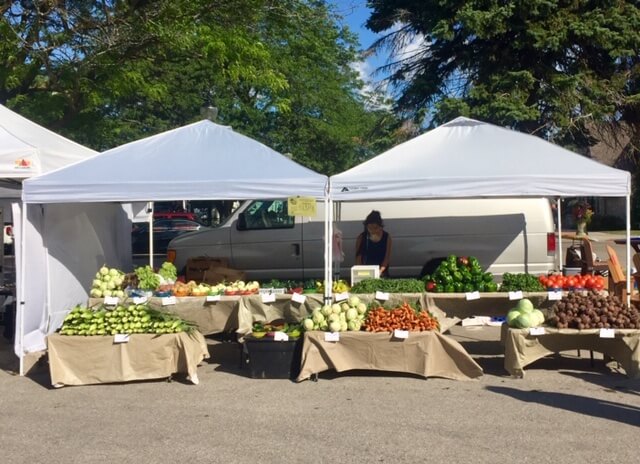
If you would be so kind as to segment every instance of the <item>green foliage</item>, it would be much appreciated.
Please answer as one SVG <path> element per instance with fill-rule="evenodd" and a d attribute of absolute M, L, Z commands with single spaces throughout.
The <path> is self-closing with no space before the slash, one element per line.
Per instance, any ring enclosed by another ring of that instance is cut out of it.
<path fill-rule="evenodd" d="M 546 0 L 490 2 L 476 0 L 461 2 L 446 0 L 406 1 L 393 0 L 371 1 L 372 14 L 367 23 L 368 28 L 386 35 L 375 46 L 379 51 L 388 47 L 398 58 L 386 67 L 393 87 L 398 93 L 397 109 L 420 120 L 426 107 L 432 110 L 431 124 L 437 125 L 459 115 L 466 115 L 550 138 L 556 142 L 580 151 L 593 144 L 594 127 L 616 129 L 612 123 L 626 123 L 631 130 L 632 145 L 638 146 L 640 113 L 639 99 L 640 35 L 640 8 L 636 2 L 550 2 Z M 399 54 L 406 44 L 422 38 L 416 52 L 407 57 Z"/>
<path fill-rule="evenodd" d="M 201 119 L 200 108 L 211 104 L 219 108 L 219 123 L 229 125 L 316 170 L 330 174 L 349 167 L 394 144 L 398 120 L 386 109 L 369 110 L 362 95 L 362 85 L 351 65 L 359 58 L 354 35 L 338 25 L 338 18 L 322 0 L 229 0 L 212 2 L 200 0 L 151 0 L 143 2 L 47 2 L 45 9 L 40 2 L 6 2 L 0 9 L 0 101 L 27 117 L 94 149 L 103 150 Z"/>

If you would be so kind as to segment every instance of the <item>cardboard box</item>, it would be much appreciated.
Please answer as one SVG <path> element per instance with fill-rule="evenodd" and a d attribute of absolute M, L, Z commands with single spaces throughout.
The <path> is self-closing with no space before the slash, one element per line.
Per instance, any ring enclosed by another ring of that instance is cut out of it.
<path fill-rule="evenodd" d="M 368 279 L 376 279 L 380 278 L 380 267 L 376 265 L 356 265 L 351 267 L 351 283 L 352 287 L 355 283 Z"/>
<path fill-rule="evenodd" d="M 193 280 L 197 282 L 202 282 L 203 280 L 205 271 L 218 267 L 228 268 L 228 258 L 221 258 L 201 256 L 201 257 L 188 258 L 185 268 L 185 277 L 186 281 Z"/>
<path fill-rule="evenodd" d="M 226 267 L 219 266 L 217 267 L 213 267 L 204 271 L 201 281 L 208 284 L 217 284 L 221 282 L 233 282 L 239 280 L 246 280 L 246 272 Z"/>

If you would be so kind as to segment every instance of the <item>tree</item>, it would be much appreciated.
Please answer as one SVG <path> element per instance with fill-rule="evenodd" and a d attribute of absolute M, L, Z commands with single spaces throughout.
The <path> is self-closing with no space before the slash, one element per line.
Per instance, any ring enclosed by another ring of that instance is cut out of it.
<path fill-rule="evenodd" d="M 0 100 L 39 122 L 93 148 L 101 150 L 200 119 L 200 107 L 213 104 L 219 108 L 219 121 L 255 138 L 321 172 L 332 173 L 346 168 L 393 142 L 393 129 L 400 124 L 387 109 L 369 110 L 360 92 L 362 85 L 349 65 L 358 57 L 354 38 L 348 31 L 337 27 L 333 12 L 323 1 L 275 0 L 143 0 L 133 1 L 97 0 L 60 2 L 7 2 L 2 9 L 0 60 L 5 66 L 0 73 Z"/>
<path fill-rule="evenodd" d="M 420 120 L 428 116 L 433 126 L 459 115 L 466 115 L 540 135 L 574 150 L 583 151 L 592 144 L 599 131 L 620 131 L 621 127 L 630 128 L 632 149 L 636 156 L 640 131 L 640 8 L 637 2 L 615 1 L 555 1 L 539 0 L 517 1 L 474 0 L 463 2 L 447 0 L 369 0 L 373 12 L 366 25 L 373 31 L 388 33 L 374 45 L 377 51 L 389 46 L 394 57 L 386 66 L 390 82 L 398 93 L 397 110 Z M 419 44 L 413 52 L 398 54 L 417 39 Z"/>

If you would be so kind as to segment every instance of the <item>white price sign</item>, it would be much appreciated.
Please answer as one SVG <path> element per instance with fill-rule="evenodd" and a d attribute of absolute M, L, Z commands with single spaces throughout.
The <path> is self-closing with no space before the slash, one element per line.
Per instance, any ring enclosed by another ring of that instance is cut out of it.
<path fill-rule="evenodd" d="M 305 303 L 306 299 L 306 296 L 299 293 L 293 293 L 291 299 L 294 302 L 302 304 Z"/>
<path fill-rule="evenodd" d="M 401 339 L 407 339 L 409 335 L 409 332 L 406 330 L 394 329 L 393 336 L 394 338 Z"/>
<path fill-rule="evenodd" d="M 340 333 L 338 332 L 325 332 L 324 335 L 324 340 L 327 342 L 338 342 L 340 339 Z"/>
<path fill-rule="evenodd" d="M 108 296 L 104 298 L 104 304 L 107 306 L 114 306 L 118 305 L 119 301 L 119 299 L 118 297 Z"/>
<path fill-rule="evenodd" d="M 379 301 L 385 301 L 389 300 L 389 293 L 387 292 L 376 291 L 375 294 L 375 299 Z"/>
<path fill-rule="evenodd" d="M 508 296 L 509 294 L 509 300 L 518 300 L 523 299 L 523 292 L 521 291 L 509 291 Z"/>
<path fill-rule="evenodd" d="M 615 330 L 610 328 L 601 328 L 599 332 L 599 337 L 602 338 L 615 338 Z"/>
<path fill-rule="evenodd" d="M 548 294 L 548 299 L 551 301 L 557 301 L 562 300 L 562 291 L 558 290 L 559 291 L 549 291 Z"/>
<path fill-rule="evenodd" d="M 480 295 L 479 291 L 475 291 L 473 292 L 465 292 L 466 300 L 476 300 L 480 299 Z"/>
<path fill-rule="evenodd" d="M 286 333 L 279 331 L 278 331 L 274 333 L 274 341 L 288 341 L 289 339 L 288 333 L 287 335 Z"/>
<path fill-rule="evenodd" d="M 221 301 L 221 295 L 207 295 L 206 298 L 206 302 L 216 302 Z"/>
<path fill-rule="evenodd" d="M 129 341 L 129 334 L 115 334 L 114 337 L 114 343 L 128 343 Z"/>
<path fill-rule="evenodd" d="M 133 297 L 132 300 L 133 304 L 139 305 L 137 304 L 143 304 L 147 302 L 148 300 L 149 299 L 145 296 L 141 296 L 143 297 Z"/>
<path fill-rule="evenodd" d="M 543 335 L 546 333 L 544 327 L 531 327 L 529 330 L 529 334 L 533 336 L 542 335 Z"/>
<path fill-rule="evenodd" d="M 163 297 L 161 300 L 161 302 L 162 306 L 175 305 L 176 305 L 177 301 L 175 296 L 171 296 L 169 297 Z"/>
<path fill-rule="evenodd" d="M 276 295 L 272 293 L 268 293 L 270 294 L 262 294 L 261 297 L 263 303 L 272 303 L 276 301 Z"/>
<path fill-rule="evenodd" d="M 349 298 L 349 293 L 347 292 L 342 292 L 344 293 L 339 293 L 335 294 L 335 301 L 338 302 L 346 300 Z"/>

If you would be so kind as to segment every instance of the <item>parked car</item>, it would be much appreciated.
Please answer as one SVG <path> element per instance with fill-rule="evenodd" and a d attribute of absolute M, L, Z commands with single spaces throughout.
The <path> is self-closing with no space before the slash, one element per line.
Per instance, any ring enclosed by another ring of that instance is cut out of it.
<path fill-rule="evenodd" d="M 195 220 L 176 218 L 170 219 L 156 219 L 153 223 L 153 232 L 154 254 L 166 253 L 168 243 L 174 238 L 184 233 L 208 228 Z M 144 223 L 135 223 L 132 232 L 132 250 L 133 254 L 149 254 L 149 230 L 148 223 Z"/>
<path fill-rule="evenodd" d="M 335 224 L 342 233 L 342 246 L 345 256 L 339 270 L 341 277 L 349 278 L 351 266 L 355 265 L 355 246 L 357 235 L 363 231 L 363 219 L 374 209 L 381 212 L 387 230 L 393 238 L 390 269 L 392 277 L 417 277 L 425 273 L 448 255 L 473 256 L 478 258 L 484 270 L 499 276 L 506 272 L 517 273 L 545 274 L 555 268 L 555 230 L 549 201 L 545 198 L 489 198 L 485 199 L 444 199 L 362 202 L 347 202 L 340 204 Z M 179 236 L 169 244 L 167 256 L 181 271 L 190 257 L 203 256 L 226 258 L 232 268 L 245 271 L 249 279 L 294 279 L 321 278 L 324 271 L 324 204 L 318 203 L 316 216 L 312 218 L 288 216 L 286 199 L 247 201 L 219 226 Z"/>

